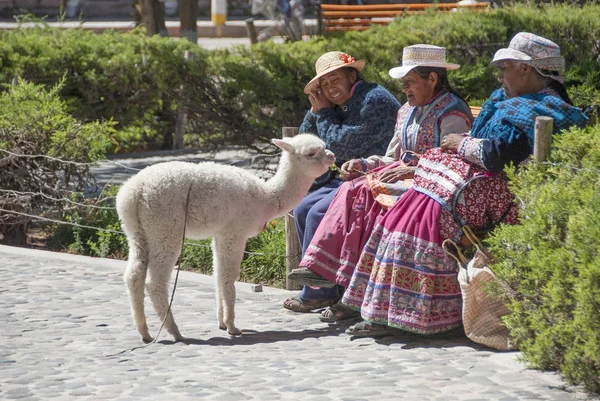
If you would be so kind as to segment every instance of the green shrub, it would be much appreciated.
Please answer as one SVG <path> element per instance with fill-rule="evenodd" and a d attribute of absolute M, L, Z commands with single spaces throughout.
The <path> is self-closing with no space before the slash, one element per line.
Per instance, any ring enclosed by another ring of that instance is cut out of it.
<path fill-rule="evenodd" d="M 2 170 L 0 177 L 0 208 L 18 213 L 61 219 L 73 210 L 72 196 L 80 198 L 76 193 L 82 193 L 95 185 L 89 169 L 91 162 L 105 158 L 106 152 L 112 150 L 111 137 L 115 134 L 111 122 L 91 122 L 83 124 L 75 119 L 68 111 L 66 104 L 58 95 L 62 88 L 62 81 L 47 90 L 42 86 L 18 80 L 14 85 L 8 85 L 0 95 L 0 166 Z M 0 212 L 0 232 L 6 244 L 21 245 L 25 243 L 26 228 L 31 218 L 26 216 Z"/>
<path fill-rule="evenodd" d="M 520 344 L 525 359 L 535 368 L 560 370 L 570 382 L 582 384 L 591 392 L 600 392 L 600 246 L 600 125 L 585 130 L 573 129 L 557 138 L 549 164 L 531 164 L 512 177 L 512 188 L 523 206 L 521 224 L 517 226 L 504 226 L 497 230 L 489 241 L 498 260 L 495 270 L 500 278 L 508 283 L 516 295 L 510 306 L 512 314 L 505 320 L 512 334 Z"/>
<path fill-rule="evenodd" d="M 325 51 L 341 49 L 368 61 L 364 74 L 366 79 L 381 83 L 402 99 L 400 81 L 391 79 L 388 74 L 390 68 L 399 62 L 404 47 L 415 43 L 430 43 L 448 47 L 450 61 L 461 63 L 462 68 L 449 74 L 451 82 L 472 105 L 480 105 L 498 85 L 494 70 L 488 63 L 496 50 L 507 45 L 513 35 L 520 31 L 533 32 L 552 39 L 560 45 L 567 62 L 566 82 L 569 87 L 583 89 L 587 96 L 575 97 L 578 102 L 600 97 L 600 69 L 597 62 L 600 52 L 596 38 L 600 37 L 600 5 L 589 4 L 578 6 L 546 4 L 542 6 L 519 6 L 495 9 L 489 12 L 430 13 L 398 19 L 388 26 L 375 27 L 364 32 L 351 32 L 329 38 L 318 38 L 283 45 L 267 42 L 252 46 L 206 51 L 186 41 L 143 36 L 143 32 L 95 34 L 78 29 L 60 30 L 44 26 L 0 33 L 0 82 L 8 83 L 16 76 L 49 86 L 64 78 L 64 86 L 60 93 L 71 109 L 74 116 L 85 121 L 111 119 L 118 123 L 119 135 L 116 143 L 120 151 L 167 148 L 171 146 L 178 113 L 186 112 L 189 120 L 185 137 L 187 145 L 198 146 L 232 144 L 255 145 L 257 141 L 280 136 L 282 126 L 298 126 L 310 104 L 302 89 L 314 74 L 314 61 Z M 193 54 L 190 61 L 183 60 L 186 50 Z"/>
<path fill-rule="evenodd" d="M 265 228 L 258 236 L 248 240 L 245 255 L 241 265 L 241 281 L 257 283 L 279 287 L 285 287 L 285 231 L 283 218 L 279 218 L 268 223 Z M 212 274 L 212 253 L 210 240 L 194 241 L 186 240 L 181 264 L 182 269 L 196 271 L 206 274 Z"/>
<path fill-rule="evenodd" d="M 98 257 L 124 259 L 128 256 L 128 248 L 126 238 L 121 229 L 115 206 L 115 197 L 118 190 L 117 186 L 111 186 L 104 189 L 99 197 L 89 198 L 87 202 L 70 211 L 63 219 L 69 224 L 56 224 L 49 227 L 47 231 L 50 236 L 49 241 L 51 246 L 55 249 L 65 249 L 73 253 Z"/>

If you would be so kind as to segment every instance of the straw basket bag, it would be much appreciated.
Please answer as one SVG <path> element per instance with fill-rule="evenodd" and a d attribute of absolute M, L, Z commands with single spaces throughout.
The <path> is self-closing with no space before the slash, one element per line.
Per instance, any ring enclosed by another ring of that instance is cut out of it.
<path fill-rule="evenodd" d="M 457 261 L 459 268 L 458 279 L 461 289 L 463 305 L 462 310 L 462 317 L 464 330 L 468 338 L 477 343 L 502 351 L 517 350 L 511 339 L 508 328 L 504 324 L 502 318 L 510 313 L 506 305 L 507 299 L 502 296 L 490 294 L 489 287 L 492 282 L 499 282 L 488 266 L 491 261 L 491 257 L 481 242 L 473 233 L 468 226 L 463 226 L 463 232 L 476 249 L 474 256 L 469 262 L 456 244 L 450 240 L 446 240 L 442 245 L 445 251 Z"/>

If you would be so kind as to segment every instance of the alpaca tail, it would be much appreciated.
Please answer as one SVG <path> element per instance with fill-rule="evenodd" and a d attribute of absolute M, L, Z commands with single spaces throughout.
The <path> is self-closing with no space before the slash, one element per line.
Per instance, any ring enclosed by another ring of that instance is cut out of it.
<path fill-rule="evenodd" d="M 122 186 L 117 195 L 116 200 L 116 208 L 128 241 L 129 249 L 129 254 L 128 263 L 123 278 L 128 288 L 133 320 L 140 335 L 145 343 L 151 342 L 152 338 L 149 333 L 144 311 L 144 301 L 145 285 L 148 267 L 148 246 L 146 236 L 138 217 L 138 206 L 140 201 L 136 187 L 133 182 L 129 182 Z"/>
<path fill-rule="evenodd" d="M 125 232 L 129 246 L 129 260 L 133 256 L 140 259 L 147 260 L 146 236 L 138 218 L 138 205 L 140 201 L 138 194 L 131 182 L 127 182 L 121 188 L 117 194 L 117 212 L 121 221 L 121 226 Z"/>
<path fill-rule="evenodd" d="M 137 276 L 141 281 L 141 285 L 143 286 L 146 276 L 148 257 L 147 241 L 145 233 L 138 216 L 138 205 L 140 201 L 138 194 L 131 182 L 129 182 L 122 186 L 117 195 L 116 200 L 116 209 L 120 219 L 122 227 L 127 237 L 129 248 L 129 252 L 128 265 L 125 280 L 132 279 L 131 275 Z"/>

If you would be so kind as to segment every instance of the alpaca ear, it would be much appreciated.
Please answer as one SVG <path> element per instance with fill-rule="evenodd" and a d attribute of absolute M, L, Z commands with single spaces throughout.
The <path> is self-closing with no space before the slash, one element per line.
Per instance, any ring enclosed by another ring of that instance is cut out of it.
<path fill-rule="evenodd" d="M 277 139 L 275 138 L 270 141 L 281 149 L 291 154 L 295 153 L 294 152 L 294 147 L 284 139 Z"/>

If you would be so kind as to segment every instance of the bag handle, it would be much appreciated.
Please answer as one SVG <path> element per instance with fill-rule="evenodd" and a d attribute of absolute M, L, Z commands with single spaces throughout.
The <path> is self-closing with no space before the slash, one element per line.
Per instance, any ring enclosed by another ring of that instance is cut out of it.
<path fill-rule="evenodd" d="M 450 239 L 447 239 L 442 242 L 442 248 L 446 254 L 447 254 L 451 257 L 456 261 L 458 266 L 466 270 L 467 259 L 460 249 L 460 248 L 455 242 Z"/>
<path fill-rule="evenodd" d="M 480 239 L 476 236 L 472 229 L 468 225 L 464 225 L 463 227 L 462 225 L 462 230 L 465 236 L 478 251 L 485 252 L 485 249 L 483 244 Z"/>

